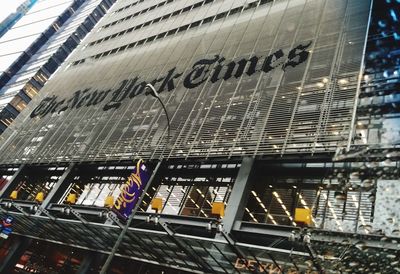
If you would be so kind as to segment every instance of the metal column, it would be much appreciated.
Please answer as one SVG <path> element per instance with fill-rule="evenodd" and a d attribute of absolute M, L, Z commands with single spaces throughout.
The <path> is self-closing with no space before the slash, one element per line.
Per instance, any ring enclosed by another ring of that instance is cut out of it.
<path fill-rule="evenodd" d="M 250 189 L 250 177 L 254 162 L 254 158 L 247 157 L 242 160 L 241 166 L 239 170 L 237 178 L 235 181 L 229 201 L 226 208 L 226 214 L 223 218 L 224 230 L 228 233 L 230 233 L 234 225 L 235 221 L 240 220 L 243 215 Z"/>
<path fill-rule="evenodd" d="M 75 163 L 73 163 L 68 166 L 68 167 L 64 172 L 63 174 L 58 180 L 44 200 L 41 205 L 42 208 L 46 208 L 54 197 L 56 193 L 60 190 L 61 186 L 64 185 L 64 182 L 69 179 L 72 174 L 73 169 L 74 171 Z M 41 213 L 39 212 L 35 215 L 40 215 Z"/>

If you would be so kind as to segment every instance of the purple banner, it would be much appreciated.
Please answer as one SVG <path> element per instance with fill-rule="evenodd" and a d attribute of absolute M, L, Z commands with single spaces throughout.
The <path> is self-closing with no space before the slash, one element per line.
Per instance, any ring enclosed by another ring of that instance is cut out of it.
<path fill-rule="evenodd" d="M 148 182 L 150 178 L 150 172 L 144 164 L 142 159 L 137 162 L 137 163 L 133 170 L 132 174 L 128 177 L 126 181 L 121 188 L 121 192 L 119 196 L 115 202 L 112 209 L 122 220 L 127 220 L 132 212 L 140 197 L 144 188 Z"/>

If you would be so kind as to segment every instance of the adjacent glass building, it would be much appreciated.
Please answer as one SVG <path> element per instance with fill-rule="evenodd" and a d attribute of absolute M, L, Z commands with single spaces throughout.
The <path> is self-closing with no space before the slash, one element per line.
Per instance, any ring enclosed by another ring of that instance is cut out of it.
<path fill-rule="evenodd" d="M 0 110 L 0 131 L 2 132 L 12 123 L 15 118 L 26 106 L 42 87 L 61 64 L 106 12 L 114 1 L 49 1 L 44 0 L 30 3 L 34 6 L 9 30 L 0 38 Z"/>
<path fill-rule="evenodd" d="M 13 234 L 76 249 L 79 255 L 68 255 L 71 273 L 123 273 L 127 265 L 153 271 L 204 273 L 398 273 L 399 239 L 397 200 L 399 172 L 396 127 L 385 121 L 398 121 L 397 91 L 398 63 L 389 63 L 396 54 L 398 3 L 361 0 L 118 0 L 0 138 L 0 172 L 7 183 L 0 192 L 2 216 L 14 216 Z M 127 225 L 116 218 L 110 210 L 139 159 L 144 159 L 152 175 L 135 213 Z M 5 270 L 16 266 L 15 256 L 5 256 Z M 151 94 L 148 84 L 153 86 L 157 94 Z M 37 250 L 33 244 L 27 250 Z"/>

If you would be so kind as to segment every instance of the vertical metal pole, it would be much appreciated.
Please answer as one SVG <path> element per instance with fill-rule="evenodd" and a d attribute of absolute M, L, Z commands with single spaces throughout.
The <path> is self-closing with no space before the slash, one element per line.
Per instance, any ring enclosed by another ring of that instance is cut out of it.
<path fill-rule="evenodd" d="M 226 210 L 226 214 L 223 218 L 224 230 L 228 233 L 230 233 L 236 221 L 242 218 L 246 204 L 248 195 L 250 190 L 250 182 L 249 177 L 250 177 L 254 162 L 254 158 L 245 157 L 242 161 L 238 174 L 233 187 L 231 195 L 228 202 Z"/>
<path fill-rule="evenodd" d="M 144 197 L 146 193 L 153 181 L 156 175 L 158 170 L 161 165 L 162 161 L 160 161 L 155 168 L 151 177 L 143 190 L 143 191 L 136 205 L 128 219 L 126 224 L 122 230 L 119 236 L 106 260 L 106 261 L 102 267 L 100 274 L 106 274 L 113 258 L 119 247 L 132 221 L 134 216 L 135 216 Z"/>

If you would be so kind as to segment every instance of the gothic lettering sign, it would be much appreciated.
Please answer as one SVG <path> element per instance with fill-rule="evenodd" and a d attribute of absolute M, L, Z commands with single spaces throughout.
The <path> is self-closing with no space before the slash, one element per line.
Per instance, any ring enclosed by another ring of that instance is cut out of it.
<path fill-rule="evenodd" d="M 184 87 L 189 90 L 197 87 L 208 81 L 213 84 L 219 81 L 224 81 L 233 77 L 238 79 L 244 75 L 251 76 L 256 73 L 261 72 L 268 73 L 273 70 L 280 69 L 284 71 L 290 67 L 295 67 L 304 62 L 308 59 L 309 53 L 308 49 L 312 43 L 311 41 L 305 44 L 299 44 L 286 53 L 280 49 L 267 56 L 253 56 L 248 59 L 244 58 L 237 60 L 226 61 L 223 56 L 217 55 L 210 58 L 202 59 L 194 63 L 189 72 L 185 74 L 178 72 L 176 67 L 169 70 L 166 75 L 148 82 L 140 80 L 140 77 L 135 77 L 131 79 L 125 79 L 113 90 L 109 89 L 105 90 L 93 90 L 89 88 L 75 91 L 71 97 L 66 99 L 60 99 L 54 95 L 43 99 L 30 115 L 31 118 L 38 117 L 43 117 L 49 114 L 56 113 L 60 113 L 64 111 L 102 104 L 102 109 L 106 111 L 119 108 L 123 102 L 134 98 L 143 93 L 147 83 L 150 83 L 157 88 L 158 93 L 174 90 L 179 79 L 182 80 Z"/>
<path fill-rule="evenodd" d="M 150 178 L 150 172 L 146 166 L 144 165 L 143 160 L 139 160 L 133 170 L 132 174 L 128 178 L 121 188 L 121 192 L 119 196 L 115 202 L 112 209 L 117 215 L 117 216 L 123 220 L 127 220 L 134 208 L 138 201 L 138 200 L 142 193 L 144 188 L 148 182 Z"/>

